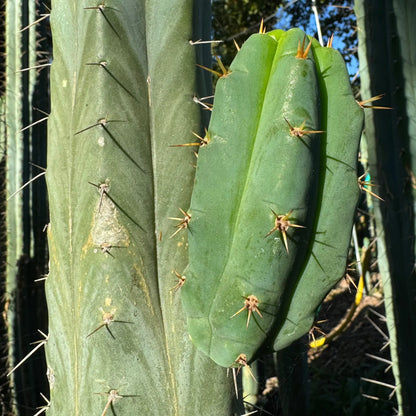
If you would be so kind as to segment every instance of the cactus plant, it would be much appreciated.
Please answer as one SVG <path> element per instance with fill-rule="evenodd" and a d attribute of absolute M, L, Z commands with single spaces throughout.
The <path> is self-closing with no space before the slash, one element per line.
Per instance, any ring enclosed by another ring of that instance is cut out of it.
<path fill-rule="evenodd" d="M 38 164 L 42 163 L 35 153 L 46 145 L 45 134 L 34 138 L 34 129 L 29 128 L 34 119 L 34 105 L 36 97 L 36 85 L 40 86 L 38 73 L 29 69 L 37 64 L 37 56 L 40 46 L 37 42 L 37 34 L 34 27 L 30 30 L 21 30 L 35 20 L 37 7 L 34 1 L 5 1 L 4 43 L 5 63 L 1 77 L 4 79 L 4 91 L 1 136 L 2 168 L 2 200 L 6 231 L 2 230 L 4 252 L 2 249 L 5 286 L 4 289 L 3 308 L 8 334 L 7 350 L 8 354 L 5 375 L 26 355 L 32 341 L 36 340 L 38 329 L 44 329 L 46 312 L 42 286 L 34 281 L 45 271 L 46 263 L 45 256 L 46 238 L 42 230 L 46 222 L 44 213 L 46 208 L 46 192 L 37 197 L 39 205 L 34 204 L 34 193 L 30 188 L 20 189 L 31 177 L 31 163 Z M 40 398 L 38 389 L 46 389 L 44 376 L 41 381 L 33 374 L 42 374 L 45 370 L 43 361 L 33 361 L 22 367 L 22 371 L 13 374 L 1 386 L 9 385 L 13 387 L 11 406 L 16 413 L 19 404 L 22 408 L 31 406 L 35 407 Z M 43 256 L 36 257 L 42 251 Z"/>
<path fill-rule="evenodd" d="M 209 38 L 209 27 L 200 24 L 196 30 L 204 30 L 197 36 L 192 32 L 192 13 L 198 14 L 204 2 L 175 0 L 151 1 L 132 0 L 98 3 L 89 1 L 71 2 L 56 0 L 52 5 L 51 23 L 54 42 L 54 60 L 51 71 L 51 114 L 48 124 L 49 131 L 47 180 L 51 218 L 49 227 L 50 271 L 46 284 L 49 315 L 49 336 L 46 348 L 51 395 L 48 415 L 109 414 L 112 406 L 117 414 L 162 414 L 167 415 L 232 414 L 232 384 L 225 371 L 194 349 L 188 339 L 179 296 L 172 290 L 176 277 L 186 267 L 186 235 L 182 233 L 169 240 L 174 223 L 168 218 L 189 203 L 194 167 L 194 154 L 184 155 L 169 146 L 200 130 L 200 109 L 192 98 L 196 92 L 195 75 L 195 54 L 200 45 L 191 45 L 188 41 Z"/>
<path fill-rule="evenodd" d="M 413 39 L 416 35 L 414 21 L 416 15 L 413 1 L 378 2 L 367 0 L 360 0 L 355 3 L 359 29 L 359 52 L 362 96 L 364 100 L 380 94 L 385 94 L 385 104 L 393 108 L 388 112 L 370 108 L 366 111 L 365 126 L 365 136 L 368 144 L 369 168 L 372 179 L 379 187 L 378 192 L 384 201 L 374 200 L 377 233 L 378 259 L 385 295 L 386 316 L 390 340 L 390 347 L 396 384 L 396 394 L 400 415 L 416 414 L 416 386 L 415 382 L 416 366 L 414 359 L 414 352 L 416 348 L 416 334 L 414 320 L 416 313 L 415 257 L 414 232 L 415 223 L 414 202 L 415 197 L 414 182 L 415 159 L 416 149 L 414 145 L 415 133 L 415 84 L 414 80 L 415 66 L 415 48 Z"/>
<path fill-rule="evenodd" d="M 211 122 L 199 154 L 195 184 L 188 216 L 190 263 L 182 293 L 190 334 L 195 344 L 219 364 L 226 367 L 246 364 L 261 353 L 284 348 L 309 330 L 314 318 L 315 310 L 327 292 L 343 275 L 350 238 L 354 211 L 359 195 L 356 173 L 356 162 L 363 118 L 362 109 L 353 98 L 344 61 L 339 53 L 314 42 L 311 52 L 305 43 L 306 35 L 301 30 L 295 29 L 284 33 L 280 31 L 252 36 L 243 46 L 227 73 L 218 81 Z M 338 215 L 346 219 L 340 230 Z M 225 195 L 219 202 L 217 195 Z"/>

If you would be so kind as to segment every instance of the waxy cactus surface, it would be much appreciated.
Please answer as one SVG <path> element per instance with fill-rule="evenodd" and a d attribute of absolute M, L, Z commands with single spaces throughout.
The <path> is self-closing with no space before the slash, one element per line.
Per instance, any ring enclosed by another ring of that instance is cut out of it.
<path fill-rule="evenodd" d="M 256 34 L 249 38 L 238 53 L 229 70 L 217 83 L 211 122 L 206 135 L 206 145 L 200 149 L 194 188 L 189 211 L 189 265 L 186 282 L 181 289 L 183 304 L 188 317 L 188 328 L 193 342 L 216 362 L 226 367 L 243 365 L 253 359 L 259 351 L 283 348 L 308 331 L 313 321 L 314 311 L 330 288 L 341 278 L 344 271 L 354 212 L 359 192 L 356 175 L 356 159 L 362 124 L 362 110 L 353 98 L 344 62 L 338 52 L 314 43 L 298 28 L 287 32 L 277 31 L 267 34 Z"/>

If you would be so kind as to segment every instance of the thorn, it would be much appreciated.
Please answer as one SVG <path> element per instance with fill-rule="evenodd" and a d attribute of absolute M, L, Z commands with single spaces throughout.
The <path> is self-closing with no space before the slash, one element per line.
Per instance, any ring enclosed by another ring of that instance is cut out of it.
<path fill-rule="evenodd" d="M 369 382 L 375 384 L 390 388 L 391 389 L 396 390 L 396 386 L 376 380 L 372 379 L 369 379 L 364 377 L 360 377 L 361 380 Z"/>
<path fill-rule="evenodd" d="M 106 395 L 108 396 L 108 400 L 101 416 L 105 416 L 108 409 L 119 399 L 127 397 L 139 397 L 136 395 L 120 395 L 117 390 L 113 389 L 112 389 L 105 393 L 94 393 L 97 394 L 102 395 Z"/>
<path fill-rule="evenodd" d="M 104 0 L 97 6 L 92 6 L 83 8 L 86 10 L 96 10 L 101 13 L 101 14 L 104 18 L 109 26 L 119 39 L 121 38 L 113 25 L 108 18 L 104 12 L 105 7 L 106 8 L 105 4 L 105 0 Z M 116 10 L 114 11 L 118 10 L 111 7 L 107 7 L 107 9 Z"/>
<path fill-rule="evenodd" d="M 102 253 L 105 254 L 107 254 L 113 257 L 114 257 L 110 252 L 110 250 L 114 247 L 110 244 L 112 243 L 105 242 L 99 245 L 100 248 Z"/>
<path fill-rule="evenodd" d="M 179 208 L 179 209 L 184 216 L 184 218 L 167 217 L 169 218 L 167 219 L 180 221 L 176 226 L 178 229 L 168 238 L 173 238 L 177 233 L 184 229 L 188 228 L 189 223 L 191 219 L 191 215 Z"/>
<path fill-rule="evenodd" d="M 230 317 L 232 318 L 239 314 L 246 309 L 248 310 L 248 315 L 246 327 L 248 328 L 249 323 L 251 315 L 251 313 L 257 312 L 258 316 L 259 315 L 262 319 L 263 317 L 258 308 L 258 304 L 260 303 L 255 295 L 251 295 L 247 297 L 242 297 L 245 299 L 244 306 L 238 311 L 233 315 Z"/>
<path fill-rule="evenodd" d="M 358 103 L 363 109 L 368 108 L 375 109 L 379 109 L 392 110 L 392 108 L 391 107 L 377 106 L 365 105 L 368 103 L 370 103 L 381 99 L 386 94 L 382 94 L 375 96 L 366 100 L 360 101 Z"/>
<path fill-rule="evenodd" d="M 48 400 L 44 394 L 40 393 L 41 397 L 46 401 L 46 405 L 39 407 L 36 408 L 39 409 L 33 416 L 38 416 L 42 413 L 46 413 L 50 406 L 50 400 Z"/>
<path fill-rule="evenodd" d="M 175 274 L 178 279 L 176 285 L 169 290 L 175 292 L 179 290 L 184 284 L 186 280 L 186 276 L 182 275 L 181 275 L 175 271 L 174 272 Z"/>
<path fill-rule="evenodd" d="M 46 344 L 48 340 L 48 335 L 44 334 L 41 330 L 38 329 L 38 332 L 45 338 L 42 340 L 40 340 L 33 343 L 33 344 L 37 344 L 22 360 L 7 373 L 6 377 L 10 376 L 15 370 L 19 367 L 29 358 L 40 348 Z"/>
<path fill-rule="evenodd" d="M 205 41 L 199 40 L 195 41 L 189 40 L 189 44 L 193 46 L 195 45 L 204 44 L 210 44 L 221 43 L 224 41 L 220 40 L 215 40 Z"/>
<path fill-rule="evenodd" d="M 45 117 L 34 122 L 18 131 L 18 133 L 20 133 L 34 126 L 43 122 L 44 121 L 48 120 L 49 115 L 48 117 L 47 115 L 47 117 Z"/>
<path fill-rule="evenodd" d="M 208 103 L 209 104 L 207 104 L 202 101 L 204 99 L 199 99 L 198 97 L 194 96 L 193 99 L 194 102 L 200 105 L 205 109 L 212 111 L 212 109 L 213 105 Z M 204 97 L 207 98 L 212 98 L 213 96 L 209 97 Z"/>
<path fill-rule="evenodd" d="M 106 68 L 108 63 L 106 61 L 102 61 L 100 62 L 96 62 L 86 63 L 86 65 L 93 66 L 99 66 L 103 68 Z"/>
<path fill-rule="evenodd" d="M 235 361 L 235 364 L 238 364 L 237 373 L 237 375 L 243 365 L 244 366 L 247 368 L 247 369 L 249 373 L 255 382 L 257 383 L 257 381 L 252 372 L 248 364 L 247 363 L 247 358 L 245 354 L 240 354 Z"/>
<path fill-rule="evenodd" d="M 100 194 L 100 200 L 99 204 L 98 213 L 100 213 L 104 197 L 104 196 L 108 196 L 109 190 L 110 188 L 108 179 L 105 179 L 107 180 L 103 183 L 101 183 L 98 185 L 94 183 L 88 181 L 88 183 L 92 185 L 97 188 Z"/>
<path fill-rule="evenodd" d="M 264 20 L 263 17 L 260 24 L 259 33 L 260 34 L 265 34 L 266 32 L 266 27 L 264 25 Z"/>
<path fill-rule="evenodd" d="M 271 210 L 275 217 L 275 222 L 274 226 L 265 237 L 269 236 L 271 234 L 275 231 L 278 230 L 281 232 L 287 253 L 289 253 L 287 239 L 287 231 L 289 227 L 302 228 L 306 228 L 306 227 L 296 224 L 292 224 L 289 220 L 293 210 L 290 210 L 289 213 L 288 213 L 284 215 L 280 215 L 276 214 L 273 210 Z"/>
<path fill-rule="evenodd" d="M 309 43 L 305 50 L 305 44 L 307 37 L 308 36 L 305 36 L 302 43 L 302 45 L 300 41 L 298 43 L 298 48 L 297 53 L 295 57 L 299 59 L 307 59 L 309 51 L 311 47 L 312 43 L 312 36 L 310 39 Z"/>
<path fill-rule="evenodd" d="M 236 369 L 234 368 L 232 368 L 233 380 L 233 382 L 235 390 L 236 397 L 238 400 L 238 387 L 237 380 Z"/>
<path fill-rule="evenodd" d="M 298 127 L 293 127 L 285 117 L 284 119 L 290 128 L 290 132 L 291 136 L 300 138 L 304 136 L 305 135 L 318 133 L 322 133 L 325 131 L 310 131 L 304 130 L 306 122 L 306 120 Z"/>
<path fill-rule="evenodd" d="M 30 27 L 35 25 L 45 19 L 49 17 L 50 15 L 50 13 L 46 14 L 41 14 L 42 17 L 41 17 L 35 21 L 21 29 L 20 32 L 21 33 L 30 28 Z"/>
<path fill-rule="evenodd" d="M 6 199 L 9 200 L 18 193 L 31 183 L 33 182 L 42 176 L 43 176 L 46 174 L 46 170 L 43 172 L 42 172 L 31 179 L 22 186 Z"/>
<path fill-rule="evenodd" d="M 331 48 L 332 48 L 334 37 L 333 33 L 329 39 L 328 39 L 326 47 Z"/>
<path fill-rule="evenodd" d="M 110 323 L 127 323 L 131 324 L 134 322 L 117 320 L 114 319 L 115 309 L 114 309 L 110 312 L 105 312 L 103 308 L 101 307 L 99 308 L 100 312 L 101 310 L 103 323 L 86 336 L 86 338 L 90 337 L 92 335 L 101 329 L 101 328 L 106 327 L 107 330 L 113 339 L 116 339 L 109 328 Z"/>
<path fill-rule="evenodd" d="M 364 191 L 368 193 L 374 197 L 384 202 L 384 199 L 379 196 L 370 190 L 368 187 L 379 186 L 374 184 L 369 181 L 362 180 L 363 177 L 364 179 L 367 175 L 367 173 L 365 173 L 359 177 L 358 180 L 358 185 L 361 191 Z"/>
<path fill-rule="evenodd" d="M 210 136 L 207 130 L 205 128 L 205 137 L 203 137 L 203 138 L 196 133 L 194 132 L 191 133 L 199 139 L 199 142 L 189 143 L 182 144 L 176 145 L 171 145 L 168 147 L 179 147 L 198 146 L 203 147 L 209 144 L 210 140 Z"/>
<path fill-rule="evenodd" d="M 100 127 L 105 128 L 108 123 L 113 122 L 125 122 L 125 120 L 110 120 L 108 119 L 108 115 L 105 115 L 107 116 L 103 118 L 98 120 L 97 123 L 91 125 L 83 129 L 78 131 L 79 132 L 74 133 L 74 135 L 77 135 L 90 129 L 97 126 L 102 126 Z"/>
<path fill-rule="evenodd" d="M 389 338 L 379 327 L 367 314 L 365 317 L 376 330 L 381 334 L 384 339 L 385 340 L 389 342 L 390 340 Z"/>
<path fill-rule="evenodd" d="M 222 73 L 219 72 L 212 69 L 199 64 L 195 64 L 199 67 L 208 71 L 221 78 L 228 76 L 231 72 L 226 70 L 226 69 L 221 60 L 216 54 L 215 57 L 215 58 L 222 72 Z"/>
<path fill-rule="evenodd" d="M 22 72 L 28 71 L 33 69 L 37 69 L 41 68 L 42 69 L 46 67 L 49 67 L 53 64 L 51 63 L 46 63 L 48 64 L 43 64 L 30 67 L 21 69 L 17 71 L 15 73 Z"/>
<path fill-rule="evenodd" d="M 108 395 L 108 400 L 106 405 L 101 416 L 105 416 L 106 413 L 109 407 L 115 403 L 115 401 L 123 397 L 118 394 L 118 391 L 113 389 L 114 390 L 110 390 L 108 393 L 104 393 Z"/>

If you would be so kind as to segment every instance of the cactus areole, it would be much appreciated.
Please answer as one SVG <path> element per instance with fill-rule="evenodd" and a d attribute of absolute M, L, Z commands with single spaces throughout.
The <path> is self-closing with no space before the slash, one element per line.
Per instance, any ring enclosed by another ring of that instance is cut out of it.
<path fill-rule="evenodd" d="M 200 148 L 191 203 L 188 212 L 189 265 L 186 274 L 186 281 L 180 289 L 190 336 L 195 345 L 223 367 L 240 366 L 242 355 L 248 363 L 263 352 L 284 348 L 309 330 L 313 322 L 315 310 L 326 294 L 344 273 L 354 214 L 359 192 L 356 174 L 356 161 L 363 120 L 362 110 L 353 98 L 345 64 L 340 54 L 332 48 L 322 47 L 299 29 L 251 35 L 237 54 L 227 73 L 220 78 L 217 84 L 211 120 L 206 136 L 206 145 Z"/>

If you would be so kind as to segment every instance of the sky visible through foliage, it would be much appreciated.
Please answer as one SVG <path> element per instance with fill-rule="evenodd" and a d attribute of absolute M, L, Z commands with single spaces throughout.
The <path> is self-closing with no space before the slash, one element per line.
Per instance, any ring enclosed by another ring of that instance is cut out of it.
<path fill-rule="evenodd" d="M 267 30 L 278 29 L 288 30 L 292 27 L 297 27 L 302 29 L 308 34 L 318 39 L 316 21 L 312 8 L 312 0 L 214 0 L 212 4 L 213 12 L 213 38 L 225 41 L 214 47 L 214 53 L 221 57 L 222 61 L 228 66 L 235 54 L 234 38 L 240 46 L 250 34 L 258 32 L 261 19 L 264 19 Z M 317 0 L 316 3 L 324 44 L 333 33 L 334 37 L 333 47 L 339 50 L 344 56 L 352 81 L 356 78 L 358 69 L 357 48 L 357 33 L 356 20 L 353 8 L 353 0 Z"/>

